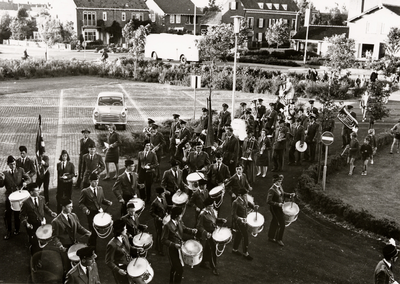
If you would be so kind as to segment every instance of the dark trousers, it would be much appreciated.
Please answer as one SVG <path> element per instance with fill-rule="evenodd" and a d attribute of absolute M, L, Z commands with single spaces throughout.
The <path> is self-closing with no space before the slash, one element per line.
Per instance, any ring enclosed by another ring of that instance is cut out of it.
<path fill-rule="evenodd" d="M 88 216 L 87 214 L 88 227 L 90 232 L 92 233 L 88 240 L 88 246 L 94 246 L 96 249 L 97 239 L 97 234 L 95 230 L 94 231 L 93 222 L 94 216 L 99 212 L 93 211 L 92 210 Z"/>
<path fill-rule="evenodd" d="M 273 152 L 273 159 L 274 169 L 277 170 L 282 170 L 283 162 L 284 149 L 274 149 Z"/>
<path fill-rule="evenodd" d="M 126 203 L 121 204 L 121 217 L 127 214 L 127 207 L 126 209 L 127 203 L 134 197 L 131 195 L 122 195 L 122 197 L 125 202 Z"/>
<path fill-rule="evenodd" d="M 168 254 L 171 266 L 169 283 L 172 284 L 180 284 L 182 279 L 183 271 L 183 267 L 181 264 L 179 257 L 179 253 L 177 249 L 173 246 L 170 246 L 168 250 Z"/>
<path fill-rule="evenodd" d="M 217 265 L 216 246 L 216 244 L 212 238 L 210 238 L 203 242 L 204 250 L 204 255 L 202 263 L 203 262 L 207 261 L 210 263 L 210 267 L 213 269 L 215 269 Z"/>
<path fill-rule="evenodd" d="M 26 228 L 27 233 L 30 246 L 30 250 L 32 255 L 36 252 L 40 250 L 40 249 L 37 237 L 36 236 L 36 231 L 41 225 L 41 223 L 39 222 L 32 222 L 32 223 L 28 221 L 33 227 L 33 229 Z"/>
<path fill-rule="evenodd" d="M 141 199 L 147 202 L 150 202 L 151 200 L 151 189 L 153 181 L 153 172 L 146 172 L 146 170 L 145 169 L 141 169 L 139 173 L 139 183 L 143 184 L 144 182 L 145 187 L 139 189 Z"/>
<path fill-rule="evenodd" d="M 272 214 L 272 219 L 270 225 L 270 227 L 268 233 L 268 238 L 278 240 L 276 241 L 282 240 L 285 228 L 285 221 L 283 212 L 281 208 L 277 208 L 271 207 L 270 210 Z"/>
<path fill-rule="evenodd" d="M 307 150 L 304 155 L 305 159 L 311 161 L 311 162 L 315 161 L 316 151 L 316 149 L 317 143 L 313 142 L 307 142 L 307 146 L 308 146 Z"/>
<path fill-rule="evenodd" d="M 81 184 L 83 175 L 82 170 L 82 158 L 84 154 L 84 153 L 80 154 L 79 154 L 78 171 L 78 177 L 76 183 L 76 187 L 79 187 Z"/>
<path fill-rule="evenodd" d="M 155 169 L 155 178 L 156 180 L 160 180 L 162 177 L 160 169 L 160 166 L 157 166 Z M 156 152 L 157 159 L 159 164 L 161 163 L 161 150 L 160 150 Z"/>
<path fill-rule="evenodd" d="M 289 162 L 292 163 L 296 162 L 297 163 L 301 161 L 301 154 L 298 150 L 297 152 L 295 145 L 297 141 L 295 143 L 294 141 L 289 150 Z"/>
<path fill-rule="evenodd" d="M 48 203 L 49 203 L 49 187 L 50 177 L 50 173 L 47 171 L 45 175 L 42 177 L 41 178 L 38 174 L 36 181 L 38 188 L 40 188 L 43 183 L 44 191 L 45 202 Z"/>
<path fill-rule="evenodd" d="M 248 248 L 249 242 L 247 228 L 247 224 L 244 223 L 238 220 L 236 220 L 236 231 L 234 237 L 233 249 L 237 250 L 243 238 L 243 242 L 242 246 L 243 248 L 243 253 L 247 254 L 246 253 L 248 252 Z"/>
<path fill-rule="evenodd" d="M 57 187 L 56 197 L 57 205 L 57 213 L 61 213 L 62 207 L 61 203 L 63 199 L 67 199 L 72 200 L 72 188 L 73 184 L 71 180 L 71 182 L 65 182 L 59 181 L 59 183 Z"/>
<path fill-rule="evenodd" d="M 158 252 L 163 252 L 163 244 L 161 240 L 162 232 L 162 228 L 163 226 L 162 221 L 158 220 L 159 219 L 154 219 L 155 231 L 156 231 L 155 236 L 155 248 L 157 251 Z"/>
<path fill-rule="evenodd" d="M 231 163 L 230 164 L 230 160 L 224 158 L 223 161 L 224 164 L 227 165 L 232 176 L 233 175 L 236 173 L 236 166 L 237 164 L 235 160 Z"/>
<path fill-rule="evenodd" d="M 121 275 L 117 272 L 119 271 L 112 270 L 113 276 L 114 276 L 115 284 L 129 284 L 129 276 L 127 275 Z M 118 267 L 121 269 L 126 270 L 127 266 L 125 265 L 121 266 Z"/>
<path fill-rule="evenodd" d="M 20 226 L 19 211 L 13 211 L 11 208 L 11 204 L 9 200 L 8 196 L 6 196 L 5 209 L 5 214 L 4 218 L 6 226 L 8 232 L 11 232 L 12 230 L 12 215 L 14 215 L 14 223 L 15 231 L 19 231 L 20 230 Z"/>

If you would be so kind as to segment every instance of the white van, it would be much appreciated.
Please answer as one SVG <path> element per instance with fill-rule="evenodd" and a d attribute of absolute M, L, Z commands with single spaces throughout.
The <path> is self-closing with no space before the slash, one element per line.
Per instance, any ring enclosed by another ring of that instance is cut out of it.
<path fill-rule="evenodd" d="M 164 33 L 159 34 L 151 34 L 146 37 L 145 53 L 145 57 L 155 59 L 153 60 L 161 59 L 174 60 L 178 60 L 183 63 L 194 61 L 195 62 L 199 62 L 199 51 L 197 47 L 197 42 L 200 40 L 201 36 L 189 35 L 180 35 Z"/>

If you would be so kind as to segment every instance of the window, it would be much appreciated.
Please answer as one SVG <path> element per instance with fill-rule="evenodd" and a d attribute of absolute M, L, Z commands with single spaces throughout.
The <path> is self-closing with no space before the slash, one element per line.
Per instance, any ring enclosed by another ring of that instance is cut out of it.
<path fill-rule="evenodd" d="M 186 24 L 190 25 L 194 24 L 194 16 L 188 15 L 187 18 Z M 198 23 L 197 19 L 198 20 L 196 16 L 196 24 Z"/>
<path fill-rule="evenodd" d="M 230 2 L 230 9 L 233 10 L 237 10 L 238 3 L 236 2 Z"/>
<path fill-rule="evenodd" d="M 107 21 L 107 12 L 103 12 L 103 21 Z"/>
<path fill-rule="evenodd" d="M 86 26 L 96 26 L 96 12 L 90 12 L 84 11 L 83 14 L 83 25 Z"/>
<path fill-rule="evenodd" d="M 94 41 L 96 40 L 96 36 L 97 34 L 96 30 L 85 30 L 84 33 L 84 37 L 85 41 L 90 41 L 88 42 Z"/>
<path fill-rule="evenodd" d="M 247 25 L 248 23 L 248 28 L 252 29 L 253 27 L 254 29 L 254 18 L 253 17 L 249 17 L 248 20 Z"/>
<path fill-rule="evenodd" d="M 126 13 L 124 12 L 122 12 L 121 16 L 121 20 L 124 21 L 126 21 Z"/>
<path fill-rule="evenodd" d="M 176 23 L 179 24 L 181 23 L 181 15 L 176 15 Z"/>
<path fill-rule="evenodd" d="M 264 3 L 258 3 L 260 9 L 263 9 L 264 7 Z"/>
<path fill-rule="evenodd" d="M 264 19 L 263 18 L 259 18 L 258 27 L 259 28 L 263 28 L 264 26 Z"/>
<path fill-rule="evenodd" d="M 281 4 L 284 10 L 287 10 L 287 4 Z"/>
<path fill-rule="evenodd" d="M 171 24 L 175 23 L 175 15 L 170 15 L 170 22 Z"/>
<path fill-rule="evenodd" d="M 295 31 L 296 27 L 296 20 L 294 19 L 292 19 L 292 24 L 291 25 L 292 29 L 294 29 Z"/>
<path fill-rule="evenodd" d="M 269 25 L 267 26 L 271 27 L 275 24 L 276 20 L 277 19 L 269 19 Z"/>
<path fill-rule="evenodd" d="M 279 5 L 281 4 L 277 3 L 274 3 L 273 5 L 276 10 L 279 10 Z"/>
<path fill-rule="evenodd" d="M 266 3 L 268 9 L 272 9 L 272 3 Z"/>
<path fill-rule="evenodd" d="M 156 20 L 156 15 L 154 14 L 150 14 L 150 18 L 152 22 L 155 22 Z"/>
<path fill-rule="evenodd" d="M 258 33 L 258 41 L 261 42 L 262 42 L 263 34 L 264 33 Z"/>

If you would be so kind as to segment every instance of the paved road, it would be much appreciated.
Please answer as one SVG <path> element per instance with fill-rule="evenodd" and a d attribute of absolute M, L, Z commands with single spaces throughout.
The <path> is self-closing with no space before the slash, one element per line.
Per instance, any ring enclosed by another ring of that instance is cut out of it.
<path fill-rule="evenodd" d="M 93 137 L 105 131 L 94 130 L 90 116 L 97 93 L 101 90 L 120 90 L 126 93 L 129 111 L 129 125 L 126 133 L 141 130 L 147 117 L 151 117 L 157 121 L 163 120 L 174 112 L 179 112 L 185 119 L 192 116 L 193 98 L 190 89 L 156 84 L 135 83 L 110 79 L 87 77 L 71 77 L 65 78 L 27 80 L 3 83 L 0 87 L 0 128 L 0 170 L 5 169 L 5 157 L 10 154 L 18 155 L 18 145 L 27 145 L 28 155 L 33 156 L 38 114 L 42 115 L 46 150 L 50 157 L 52 176 L 55 172 L 53 168 L 62 149 L 67 149 L 71 154 L 72 162 L 77 164 L 78 143 L 81 128 L 90 127 Z M 213 276 L 210 271 L 196 267 L 192 269 L 185 267 L 184 283 L 356 283 L 371 283 L 374 266 L 379 259 L 380 242 L 349 231 L 301 211 L 298 220 L 287 228 L 284 239 L 286 246 L 282 248 L 267 241 L 266 231 L 271 218 L 265 202 L 267 190 L 271 184 L 270 173 L 266 179 L 258 179 L 254 187 L 254 195 L 256 203 L 260 204 L 260 213 L 265 216 L 265 230 L 256 238 L 251 237 L 250 252 L 256 259 L 250 263 L 231 254 L 231 244 L 228 245 L 224 254 L 219 260 L 220 277 Z M 0 240 L 0 250 L 2 254 L 0 262 L 0 283 L 25 283 L 29 277 L 29 261 L 25 239 L 26 235 L 23 233 L 7 242 Z M 154 255 L 151 249 L 148 258 L 155 270 L 155 278 L 151 283 L 167 283 L 169 266 L 167 258 Z M 99 242 L 98 263 L 102 283 L 113 283 L 111 272 L 104 264 L 105 246 L 109 238 Z M 286 168 L 284 187 L 287 191 L 292 191 L 301 168 Z M 115 203 L 108 211 L 117 219 L 119 207 L 110 189 L 112 182 L 100 182 L 105 189 L 107 197 Z M 87 226 L 86 219 L 77 206 L 80 191 L 74 190 L 73 197 L 76 212 L 84 226 Z M 230 98 L 230 92 L 215 92 L 215 107 Z M 230 219 L 230 210 L 229 199 L 227 195 L 220 215 Z M 149 225 L 150 232 L 154 231 L 147 207 L 140 220 Z M 203 105 L 208 92 L 198 92 L 198 110 Z M 189 208 L 185 221 L 188 226 L 193 226 L 193 209 Z M 51 190 L 51 208 L 55 208 L 54 189 Z M 249 100 L 254 94 L 238 94 L 244 100 Z M 4 208 L 4 203 L 0 201 L 0 213 Z M 1 222 L 0 233 L 4 233 L 4 227 Z M 163 161 L 164 169 L 167 164 Z"/>

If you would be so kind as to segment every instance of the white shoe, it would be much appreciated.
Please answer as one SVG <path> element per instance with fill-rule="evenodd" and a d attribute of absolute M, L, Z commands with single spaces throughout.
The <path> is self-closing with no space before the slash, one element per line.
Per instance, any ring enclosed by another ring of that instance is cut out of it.
<path fill-rule="evenodd" d="M 371 165 L 375 164 L 374 163 L 373 159 L 372 161 L 371 159 Z"/>
<path fill-rule="evenodd" d="M 266 174 L 263 174 L 262 177 L 265 178 L 266 176 Z"/>
<path fill-rule="evenodd" d="M 258 172 L 256 176 L 260 176 L 261 174 L 261 172 Z"/>

